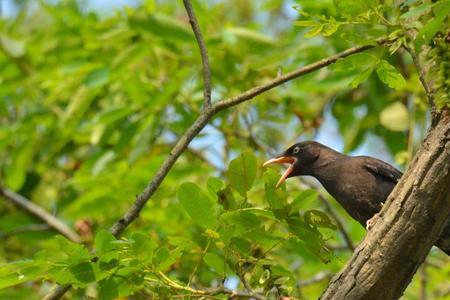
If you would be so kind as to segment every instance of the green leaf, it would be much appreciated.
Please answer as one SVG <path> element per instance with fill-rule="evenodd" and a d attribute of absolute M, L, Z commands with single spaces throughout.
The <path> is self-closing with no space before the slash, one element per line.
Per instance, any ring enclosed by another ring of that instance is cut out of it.
<path fill-rule="evenodd" d="M 184 251 L 189 252 L 194 252 L 198 250 L 199 246 L 191 239 L 185 237 L 179 236 L 173 236 L 168 238 L 168 243 Z"/>
<path fill-rule="evenodd" d="M 95 281 L 96 279 L 93 266 L 92 267 L 92 263 L 88 262 L 83 262 L 69 267 L 69 271 L 78 282 L 84 284 L 90 283 Z"/>
<path fill-rule="evenodd" d="M 130 238 L 134 241 L 134 242 L 131 247 L 131 248 L 134 252 L 134 256 L 135 258 L 144 262 L 149 262 L 152 260 L 153 256 L 154 249 L 156 249 L 157 245 L 150 237 L 149 235 L 139 232 L 137 232 L 132 234 Z"/>
<path fill-rule="evenodd" d="M 223 181 L 215 177 L 209 177 L 207 181 L 207 187 L 213 194 L 217 194 L 220 190 L 224 188 L 225 185 Z"/>
<path fill-rule="evenodd" d="M 316 26 L 320 25 L 320 23 L 316 21 L 310 20 L 299 20 L 294 22 L 294 25 L 302 27 L 309 27 Z"/>
<path fill-rule="evenodd" d="M 325 240 L 324 241 L 321 233 L 314 227 L 312 227 L 305 222 L 299 218 L 289 218 L 287 221 L 289 226 L 289 230 L 302 241 L 308 250 L 324 262 L 329 262 L 328 253 L 324 251 Z"/>
<path fill-rule="evenodd" d="M 423 45 L 428 44 L 431 40 L 443 27 L 443 23 L 444 21 L 450 13 L 450 0 L 445 0 L 438 3 L 435 7 L 433 11 L 434 15 L 434 18 L 426 23 L 420 30 L 417 35 L 415 42 L 415 48 L 416 52 L 420 52 L 420 47 Z"/>
<path fill-rule="evenodd" d="M 63 251 L 68 257 L 68 261 L 74 263 L 72 262 L 77 262 L 89 260 L 91 256 L 89 252 L 84 245 L 83 245 L 70 241 L 64 237 L 60 236 L 56 236 L 55 239 L 59 245 L 61 251 Z"/>
<path fill-rule="evenodd" d="M 177 194 L 178 199 L 181 204 L 185 210 L 189 215 L 195 223 L 205 228 L 214 229 L 217 225 L 217 215 L 212 202 L 205 194 L 196 184 L 192 183 L 183 183 L 179 188 Z"/>
<path fill-rule="evenodd" d="M 166 269 L 176 262 L 183 252 L 178 248 L 170 251 L 165 247 L 163 247 L 158 249 L 153 260 L 153 264 L 154 264 L 157 270 L 162 271 Z"/>
<path fill-rule="evenodd" d="M 305 38 L 311 38 L 319 34 L 323 30 L 324 26 L 325 25 L 321 24 L 314 27 L 309 31 L 306 33 L 304 35 Z"/>
<path fill-rule="evenodd" d="M 109 124 L 116 121 L 121 119 L 129 115 L 135 111 L 135 109 L 131 107 L 115 107 L 110 109 L 109 109 L 100 114 L 98 118 L 98 123 L 105 124 Z"/>
<path fill-rule="evenodd" d="M 268 269 L 266 269 L 261 275 L 259 279 L 259 283 L 262 284 L 263 284 L 270 278 L 271 274 L 270 270 Z"/>
<path fill-rule="evenodd" d="M 339 59 L 332 67 L 335 72 L 347 72 L 353 70 L 358 70 L 359 73 L 364 70 L 373 69 L 375 66 L 375 64 L 378 60 L 378 56 L 372 53 L 358 53 L 353 55 L 352 55 L 343 59 Z"/>
<path fill-rule="evenodd" d="M 246 197 L 247 193 L 251 188 L 253 184 L 256 177 L 257 165 L 256 159 L 253 153 L 249 152 L 244 152 L 235 159 L 231 161 L 227 173 L 227 177 L 231 185 L 241 196 Z"/>
<path fill-rule="evenodd" d="M 191 41 L 194 37 L 192 32 L 189 27 L 186 23 L 181 21 L 174 17 L 155 13 L 149 16 L 147 15 L 134 15 L 129 21 L 133 28 L 142 30 L 147 31 L 152 33 L 156 36 L 170 40 L 170 39 L 174 39 L 182 41 Z"/>
<path fill-rule="evenodd" d="M 289 211 L 289 207 L 287 205 L 286 200 L 287 196 L 285 191 L 281 189 L 276 189 L 276 184 L 280 176 L 279 174 L 271 169 L 267 169 L 264 175 L 265 198 L 269 203 L 271 209 L 276 217 L 281 220 L 287 217 Z"/>
<path fill-rule="evenodd" d="M 405 13 L 400 16 L 400 19 L 415 18 L 416 18 L 424 14 L 429 10 L 436 4 L 434 3 L 422 3 L 422 4 L 416 7 L 409 9 L 409 11 Z"/>
<path fill-rule="evenodd" d="M 111 276 L 111 277 L 107 279 L 100 282 L 99 285 L 99 299 L 105 300 L 109 300 L 116 299 L 119 295 L 118 287 L 118 283 L 115 281 L 113 276 Z"/>
<path fill-rule="evenodd" d="M 220 275 L 224 276 L 225 275 L 231 275 L 233 274 L 227 264 L 224 260 L 224 258 L 214 253 L 210 252 L 206 253 L 203 259 L 206 264 L 214 271 Z"/>
<path fill-rule="evenodd" d="M 221 219 L 222 219 L 230 225 L 235 226 L 234 235 L 241 235 L 249 231 L 255 230 L 256 228 L 260 227 L 261 222 L 260 218 L 250 211 L 246 210 L 235 210 L 237 211 L 226 212 L 221 215 Z"/>
<path fill-rule="evenodd" d="M 44 276 L 45 272 L 44 263 L 31 260 L 22 260 L 0 265 L 0 289 L 1 289 L 18 284 L 34 280 Z"/>
<path fill-rule="evenodd" d="M 326 24 L 325 24 L 323 29 L 322 32 L 323 36 L 327 37 L 330 36 L 334 33 L 339 29 L 340 24 L 336 23 L 328 23 Z"/>
<path fill-rule="evenodd" d="M 405 80 L 402 75 L 398 72 L 396 68 L 390 64 L 385 60 L 380 60 L 379 64 L 377 66 L 376 71 L 377 73 L 379 78 L 390 87 L 396 89 L 400 89 L 404 88 L 406 84 Z"/>
<path fill-rule="evenodd" d="M 100 87 L 108 83 L 109 79 L 109 69 L 106 67 L 102 67 L 93 71 L 88 74 L 87 75 L 85 79 L 85 83 L 88 88 L 93 88 Z"/>
<path fill-rule="evenodd" d="M 17 58 L 25 55 L 26 53 L 26 45 L 24 41 L 17 40 L 9 37 L 5 35 L 0 35 L 0 42 L 8 55 L 12 56 L 13 58 Z"/>
<path fill-rule="evenodd" d="M 28 169 L 31 168 L 34 150 L 34 139 L 30 137 L 30 140 L 23 144 L 20 148 L 13 152 L 13 156 L 12 163 L 5 173 L 6 176 L 5 181 L 6 186 L 16 191 L 22 187 L 25 182 L 26 176 Z"/>
<path fill-rule="evenodd" d="M 316 191 L 312 189 L 308 189 L 303 191 L 294 199 L 290 205 L 290 211 L 291 213 L 296 212 L 298 212 L 298 210 L 303 208 L 311 204 L 312 202 L 317 201 L 318 195 L 317 191 Z"/>
<path fill-rule="evenodd" d="M 109 231 L 105 230 L 100 230 L 96 235 L 95 239 L 95 243 L 96 253 L 100 258 L 101 261 L 108 262 L 114 259 L 118 259 L 117 245 L 113 242 L 117 240 L 115 238 Z"/>
<path fill-rule="evenodd" d="M 396 102 L 383 109 L 380 115 L 380 123 L 385 127 L 390 130 L 395 131 L 406 131 L 409 127 L 409 114 L 408 110 L 404 104 L 400 102 Z"/>
<path fill-rule="evenodd" d="M 369 78 L 373 71 L 373 68 L 369 68 L 359 73 L 353 78 L 353 79 L 350 84 L 351 88 L 355 88 L 365 81 Z"/>
<path fill-rule="evenodd" d="M 306 222 L 311 225 L 318 227 L 322 227 L 331 229 L 336 230 L 337 228 L 335 224 L 333 223 L 326 213 L 323 212 L 318 210 L 308 210 L 310 211 L 306 211 L 304 217 Z"/>
<path fill-rule="evenodd" d="M 240 40 L 249 44 L 270 46 L 275 44 L 275 42 L 273 38 L 269 36 L 256 31 L 241 27 L 232 27 L 227 29 L 227 31 L 234 35 L 234 36 Z"/>

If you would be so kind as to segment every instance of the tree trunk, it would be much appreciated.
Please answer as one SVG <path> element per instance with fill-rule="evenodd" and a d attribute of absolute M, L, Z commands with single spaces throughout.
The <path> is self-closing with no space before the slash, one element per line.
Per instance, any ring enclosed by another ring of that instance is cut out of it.
<path fill-rule="evenodd" d="M 406 172 L 389 197 L 378 217 L 376 226 L 368 232 L 364 240 L 355 251 L 351 259 L 340 273 L 336 274 L 323 294 L 320 299 L 362 299 L 366 300 L 377 299 L 398 299 L 403 293 L 418 268 L 439 236 L 450 214 L 450 114 L 447 109 L 435 119 L 425 139 Z"/>

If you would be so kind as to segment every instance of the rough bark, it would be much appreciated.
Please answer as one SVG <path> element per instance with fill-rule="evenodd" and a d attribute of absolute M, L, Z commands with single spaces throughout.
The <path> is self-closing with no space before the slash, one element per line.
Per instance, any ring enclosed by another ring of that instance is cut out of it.
<path fill-rule="evenodd" d="M 363 300 L 381 299 L 386 300 L 399 298 L 407 287 L 416 271 L 441 233 L 450 214 L 450 111 L 446 111 L 436 118 L 435 124 L 430 128 L 426 137 L 406 172 L 389 197 L 378 217 L 375 226 L 366 236 L 342 271 L 333 278 L 320 299 L 342 299 Z"/>

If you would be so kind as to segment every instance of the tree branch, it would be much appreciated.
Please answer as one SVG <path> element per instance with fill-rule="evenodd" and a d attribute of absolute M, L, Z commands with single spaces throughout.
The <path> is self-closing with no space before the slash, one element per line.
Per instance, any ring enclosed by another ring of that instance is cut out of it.
<path fill-rule="evenodd" d="M 201 56 L 203 73 L 204 89 L 204 109 L 207 109 L 211 107 L 211 73 L 209 64 L 209 60 L 207 51 L 194 11 L 191 4 L 190 0 L 183 0 L 184 5 L 187 13 L 189 17 L 189 21 L 190 23 L 199 47 Z"/>
<path fill-rule="evenodd" d="M 304 75 L 320 69 L 330 65 L 341 59 L 354 54 L 362 52 L 375 47 L 372 45 L 364 45 L 362 46 L 356 46 L 311 64 L 281 76 L 279 76 L 265 84 L 255 87 L 244 92 L 237 96 L 222 100 L 217 103 L 213 106 L 213 110 L 217 112 L 249 100 L 262 93 L 289 81 Z M 383 45 L 388 41 L 384 38 L 376 40 L 377 45 Z"/>
<path fill-rule="evenodd" d="M 178 158 L 187 148 L 190 143 L 217 113 L 251 99 L 264 92 L 281 85 L 289 81 L 330 65 L 341 59 L 351 55 L 365 51 L 376 46 L 373 45 L 365 45 L 363 46 L 356 46 L 291 72 L 285 75 L 277 77 L 269 82 L 245 91 L 237 96 L 225 99 L 220 101 L 208 108 L 203 109 L 199 116 L 194 122 L 180 138 L 170 152 L 153 178 L 141 193 L 137 196 L 135 201 L 120 219 L 110 228 L 110 232 L 116 237 L 119 237 L 124 229 L 138 217 L 140 212 L 158 188 Z M 376 40 L 377 44 L 382 45 L 386 43 L 386 38 Z M 64 293 L 52 298 L 44 298 L 47 300 L 59 299 Z"/>
<path fill-rule="evenodd" d="M 134 203 L 126 213 L 112 226 L 111 231 L 114 236 L 119 236 L 124 229 L 139 216 L 141 210 L 159 186 L 178 158 L 186 149 L 189 144 L 193 139 L 208 123 L 213 116 L 223 110 L 249 100 L 262 93 L 286 82 L 307 74 L 332 64 L 342 58 L 373 48 L 373 45 L 367 45 L 353 47 L 324 59 L 301 68 L 282 76 L 276 78 L 265 84 L 255 87 L 244 92 L 237 96 L 219 101 L 209 109 L 204 109 L 199 116 L 187 131 L 177 142 L 150 183 L 146 187 L 143 192 L 139 194 Z M 385 38 L 377 41 L 380 45 L 385 42 Z"/>
<path fill-rule="evenodd" d="M 35 217 L 43 221 L 51 228 L 57 232 L 63 235 L 70 240 L 74 242 L 80 243 L 82 240 L 77 233 L 65 224 L 49 213 L 43 209 L 21 195 L 0 185 L 0 196 L 2 196 L 7 200 L 22 208 Z"/>
<path fill-rule="evenodd" d="M 378 216 L 375 227 L 368 232 L 364 240 L 356 249 L 351 259 L 342 270 L 333 279 L 320 299 L 398 299 L 406 288 L 417 269 L 424 260 L 433 244 L 444 246 L 448 241 L 448 237 L 442 237 L 441 234 L 450 215 L 450 158 L 450 114 L 449 110 L 444 110 L 439 116 L 435 125 L 430 128 L 422 145 L 405 173 L 387 200 Z M 450 249 L 445 250 L 450 254 Z M 443 244 L 439 245 L 440 239 Z"/>

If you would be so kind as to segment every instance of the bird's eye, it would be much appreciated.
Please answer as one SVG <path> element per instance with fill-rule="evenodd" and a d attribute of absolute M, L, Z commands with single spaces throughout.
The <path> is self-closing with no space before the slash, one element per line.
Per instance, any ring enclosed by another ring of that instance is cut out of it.
<path fill-rule="evenodd" d="M 293 153 L 296 154 L 300 151 L 300 147 L 296 146 L 298 147 L 296 147 L 293 149 Z"/>

